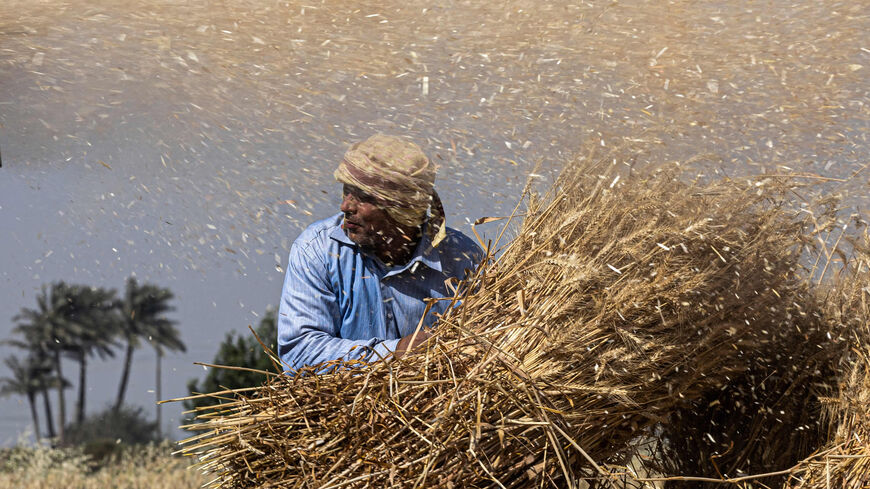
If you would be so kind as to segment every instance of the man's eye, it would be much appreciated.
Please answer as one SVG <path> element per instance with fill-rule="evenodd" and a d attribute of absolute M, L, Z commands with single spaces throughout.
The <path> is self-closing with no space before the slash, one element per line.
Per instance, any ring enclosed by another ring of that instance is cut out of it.
<path fill-rule="evenodd" d="M 352 193 L 352 195 L 357 201 L 367 203 L 375 203 L 376 199 L 372 196 L 369 195 L 361 192 L 356 192 Z"/>

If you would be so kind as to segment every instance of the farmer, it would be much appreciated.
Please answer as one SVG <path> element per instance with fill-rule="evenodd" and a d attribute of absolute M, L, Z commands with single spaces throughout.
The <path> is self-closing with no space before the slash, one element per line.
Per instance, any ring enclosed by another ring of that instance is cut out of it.
<path fill-rule="evenodd" d="M 457 230 L 446 227 L 443 207 L 434 187 L 436 168 L 416 144 L 392 136 L 376 135 L 365 141 L 353 145 L 344 156 L 333 176 L 344 186 L 340 213 L 314 223 L 301 233 L 291 247 L 278 315 L 278 351 L 281 359 L 291 370 L 332 360 L 397 358 L 425 341 L 429 335 L 422 330 L 413 338 L 418 323 L 431 327 L 437 313 L 444 313 L 449 301 L 436 301 L 426 313 L 426 298 L 451 297 L 445 280 L 462 278 L 480 262 L 483 253 L 472 240 Z"/>

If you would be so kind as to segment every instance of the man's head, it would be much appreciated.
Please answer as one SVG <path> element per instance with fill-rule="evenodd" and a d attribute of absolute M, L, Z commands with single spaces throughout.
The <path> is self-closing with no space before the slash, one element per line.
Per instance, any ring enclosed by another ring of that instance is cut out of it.
<path fill-rule="evenodd" d="M 416 144 L 394 137 L 379 134 L 352 146 L 347 152 L 335 173 L 335 178 L 344 185 L 343 200 L 341 209 L 345 216 L 345 231 L 350 239 L 363 247 L 374 248 L 391 244 L 395 238 L 408 237 L 416 241 L 416 236 L 429 213 L 429 228 L 435 246 L 443 238 L 444 228 L 443 210 L 434 188 L 436 168 Z"/>
<path fill-rule="evenodd" d="M 380 253 L 388 251 L 394 246 L 409 245 L 417 241 L 420 225 L 412 226 L 402 225 L 392 218 L 388 210 L 393 204 L 380 199 L 353 185 L 344 184 L 340 209 L 345 217 L 343 225 L 343 229 L 349 238 L 364 249 Z"/>

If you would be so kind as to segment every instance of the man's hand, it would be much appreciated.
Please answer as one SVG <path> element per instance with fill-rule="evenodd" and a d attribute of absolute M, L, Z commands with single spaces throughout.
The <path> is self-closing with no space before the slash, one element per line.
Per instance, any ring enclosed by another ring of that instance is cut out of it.
<path fill-rule="evenodd" d="M 429 333 L 421 330 L 414 334 L 413 333 L 400 339 L 394 353 L 394 358 L 401 358 L 406 352 L 414 349 L 427 341 L 430 337 Z"/>

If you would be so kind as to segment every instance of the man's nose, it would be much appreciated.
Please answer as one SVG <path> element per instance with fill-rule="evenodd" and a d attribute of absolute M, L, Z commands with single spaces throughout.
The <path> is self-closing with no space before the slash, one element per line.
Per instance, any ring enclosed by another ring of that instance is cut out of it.
<path fill-rule="evenodd" d="M 343 199 L 340 207 L 340 211 L 344 213 L 354 213 L 356 209 L 356 201 L 350 193 L 343 195 Z"/>

